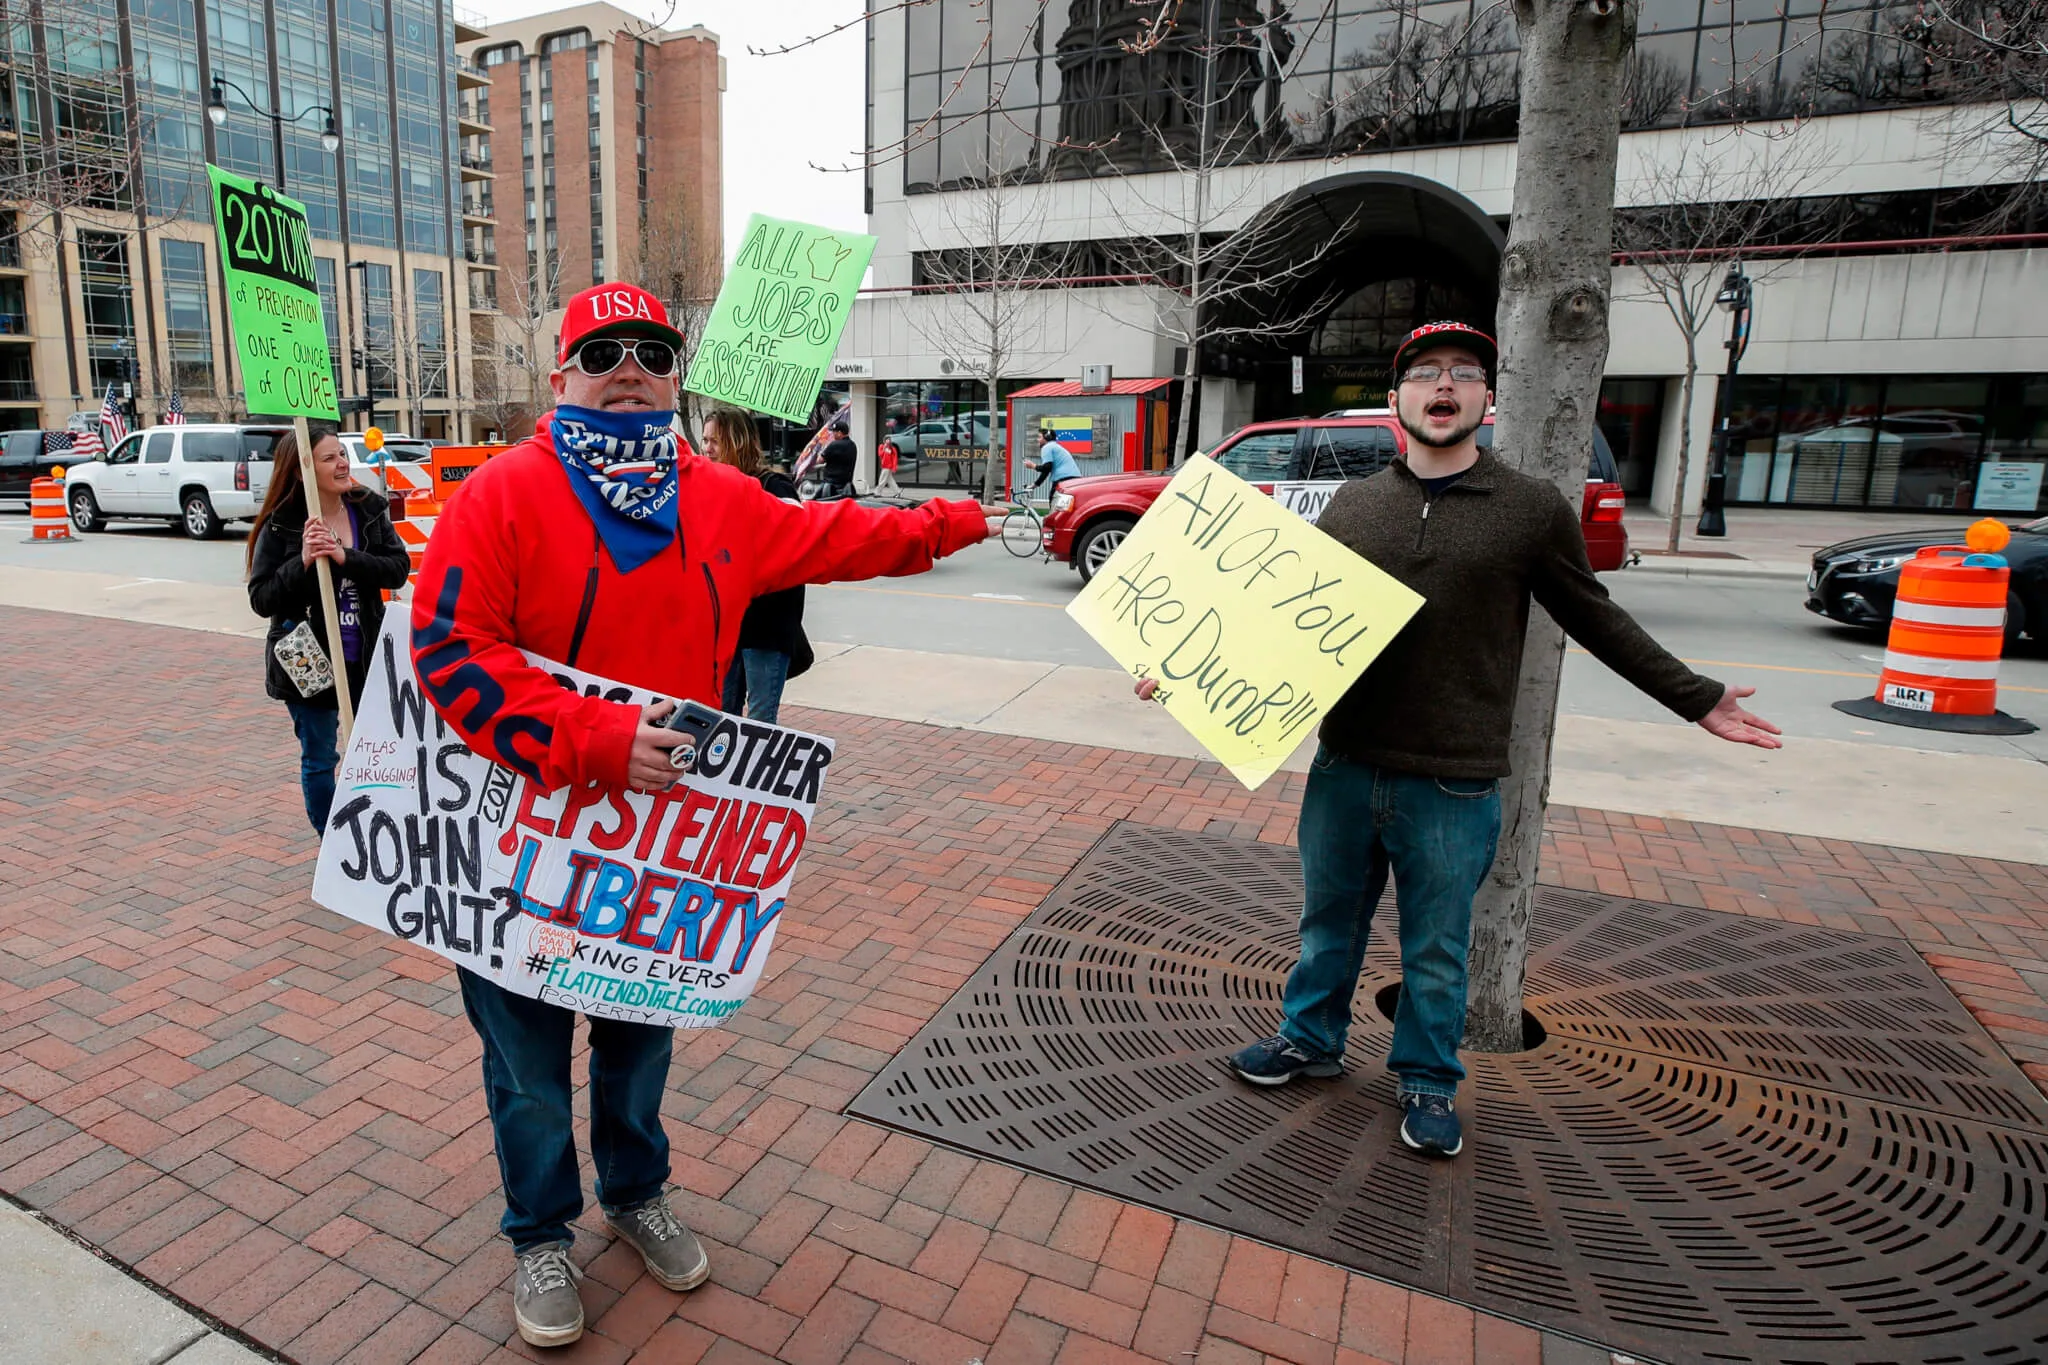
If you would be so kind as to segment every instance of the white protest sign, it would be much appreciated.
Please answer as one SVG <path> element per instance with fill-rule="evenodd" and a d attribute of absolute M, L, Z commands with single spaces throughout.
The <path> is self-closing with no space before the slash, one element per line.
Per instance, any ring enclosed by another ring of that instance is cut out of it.
<path fill-rule="evenodd" d="M 1342 481 L 1283 481 L 1274 484 L 1272 496 L 1277 504 L 1299 516 L 1312 525 L 1316 524 L 1335 492 L 1344 485 Z"/>
<path fill-rule="evenodd" d="M 728 716 L 705 741 L 698 770 L 664 793 L 605 790 L 593 784 L 550 791 L 476 754 L 428 705 L 413 667 L 406 613 L 392 613 L 380 641 L 346 756 L 316 871 L 313 900 L 333 911 L 427 949 L 511 991 L 593 1015 L 679 1028 L 712 1026 L 741 1007 L 760 978 L 833 751 L 832 740 Z M 650 693 L 528 656 L 566 688 L 637 706 L 655 699 Z"/>

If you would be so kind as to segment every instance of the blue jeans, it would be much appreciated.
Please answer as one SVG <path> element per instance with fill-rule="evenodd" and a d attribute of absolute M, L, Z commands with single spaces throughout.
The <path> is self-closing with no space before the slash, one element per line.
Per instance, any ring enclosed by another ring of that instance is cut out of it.
<path fill-rule="evenodd" d="M 575 1012 L 513 993 L 467 970 L 457 970 L 466 1012 L 483 1043 L 482 1071 L 507 1208 L 500 1227 L 517 1252 L 572 1239 L 571 1225 L 584 1209 L 572 1130 L 571 1051 Z M 590 1140 L 599 1201 L 613 1213 L 661 1195 L 670 1173 L 669 1144 L 659 1113 L 670 1063 L 673 1029 L 593 1017 L 589 1019 Z"/>
<path fill-rule="evenodd" d="M 316 834 L 324 834 L 335 791 L 338 756 L 339 712 L 333 707 L 324 709 L 294 700 L 286 700 L 301 749 L 301 784 L 306 814 Z"/>
<path fill-rule="evenodd" d="M 1395 772 L 1349 761 L 1320 748 L 1308 778 L 1298 834 L 1306 896 L 1301 923 L 1302 956 L 1285 985 L 1281 1033 L 1305 1053 L 1322 1061 L 1342 1058 L 1374 910 L 1391 873 L 1395 885 L 1403 979 L 1388 1065 L 1404 1094 L 1454 1095 L 1465 1071 L 1457 1056 L 1466 1018 L 1467 968 L 1472 901 L 1495 856 L 1500 824 L 1498 782 L 1444 779 Z"/>
<path fill-rule="evenodd" d="M 787 679 L 791 658 L 788 653 L 780 651 L 745 649 L 737 652 L 725 679 L 722 709 L 729 714 L 740 714 L 743 705 L 748 719 L 773 724 L 777 721 L 781 696 Z"/>

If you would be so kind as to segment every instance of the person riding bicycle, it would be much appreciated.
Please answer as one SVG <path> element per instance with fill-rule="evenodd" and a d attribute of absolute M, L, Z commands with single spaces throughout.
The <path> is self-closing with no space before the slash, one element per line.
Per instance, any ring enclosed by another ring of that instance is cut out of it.
<path fill-rule="evenodd" d="M 1038 477 L 1029 491 L 1033 493 L 1050 481 L 1052 491 L 1058 491 L 1061 485 L 1069 479 L 1080 477 L 1080 472 L 1070 452 L 1055 439 L 1048 436 L 1040 448 L 1037 460 L 1025 460 L 1025 468 L 1039 470 Z"/>

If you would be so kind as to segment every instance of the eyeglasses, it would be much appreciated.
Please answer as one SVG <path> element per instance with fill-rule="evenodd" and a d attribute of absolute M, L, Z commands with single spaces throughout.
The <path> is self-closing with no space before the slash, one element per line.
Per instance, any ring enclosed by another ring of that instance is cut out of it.
<path fill-rule="evenodd" d="M 1435 383 L 1445 372 L 1444 368 L 1436 365 L 1423 364 L 1412 367 L 1405 372 L 1400 383 Z M 1448 368 L 1453 381 L 1464 383 L 1485 382 L 1488 378 L 1487 371 L 1482 367 L 1474 365 L 1455 365 Z"/>
<path fill-rule="evenodd" d="M 574 367 L 590 377 L 602 377 L 615 371 L 623 362 L 628 350 L 626 344 L 614 338 L 600 337 L 583 342 L 569 358 L 565 367 Z M 677 354 L 675 348 L 660 340 L 644 339 L 633 343 L 631 352 L 639 366 L 648 375 L 658 378 L 670 376 L 676 370 Z"/>

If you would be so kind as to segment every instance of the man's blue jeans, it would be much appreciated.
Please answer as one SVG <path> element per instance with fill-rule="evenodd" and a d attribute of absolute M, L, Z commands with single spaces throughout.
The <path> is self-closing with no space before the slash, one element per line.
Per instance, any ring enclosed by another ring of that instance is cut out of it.
<path fill-rule="evenodd" d="M 458 973 L 466 1013 L 483 1042 L 482 1070 L 506 1205 L 500 1229 L 521 1254 L 543 1244 L 572 1241 L 570 1226 L 584 1207 L 572 1130 L 570 1058 L 575 1012 L 510 992 L 464 969 Z M 671 1057 L 672 1029 L 593 1017 L 589 1019 L 590 1141 L 600 1203 L 613 1213 L 661 1195 L 670 1173 L 669 1143 L 659 1114 Z"/>
<path fill-rule="evenodd" d="M 305 811 L 316 834 L 324 834 L 336 787 L 336 770 L 338 763 L 339 712 L 335 707 L 321 708 L 288 699 L 287 704 L 301 749 L 301 782 Z"/>
<path fill-rule="evenodd" d="M 745 649 L 736 654 L 725 679 L 722 709 L 729 714 L 741 714 L 742 704 L 749 719 L 770 724 L 777 723 L 780 701 L 791 663 L 791 655 L 781 651 Z"/>
<path fill-rule="evenodd" d="M 1306 896 L 1301 923 L 1302 956 L 1284 988 L 1282 1033 L 1303 1052 L 1322 1061 L 1342 1058 L 1374 910 L 1391 873 L 1395 885 L 1403 979 L 1389 1063 L 1402 1092 L 1453 1096 L 1465 1073 L 1457 1055 L 1465 1024 L 1469 937 L 1472 901 L 1493 860 L 1501 824 L 1498 782 L 1430 778 L 1354 763 L 1320 748 L 1309 774 L 1298 833 Z"/>

